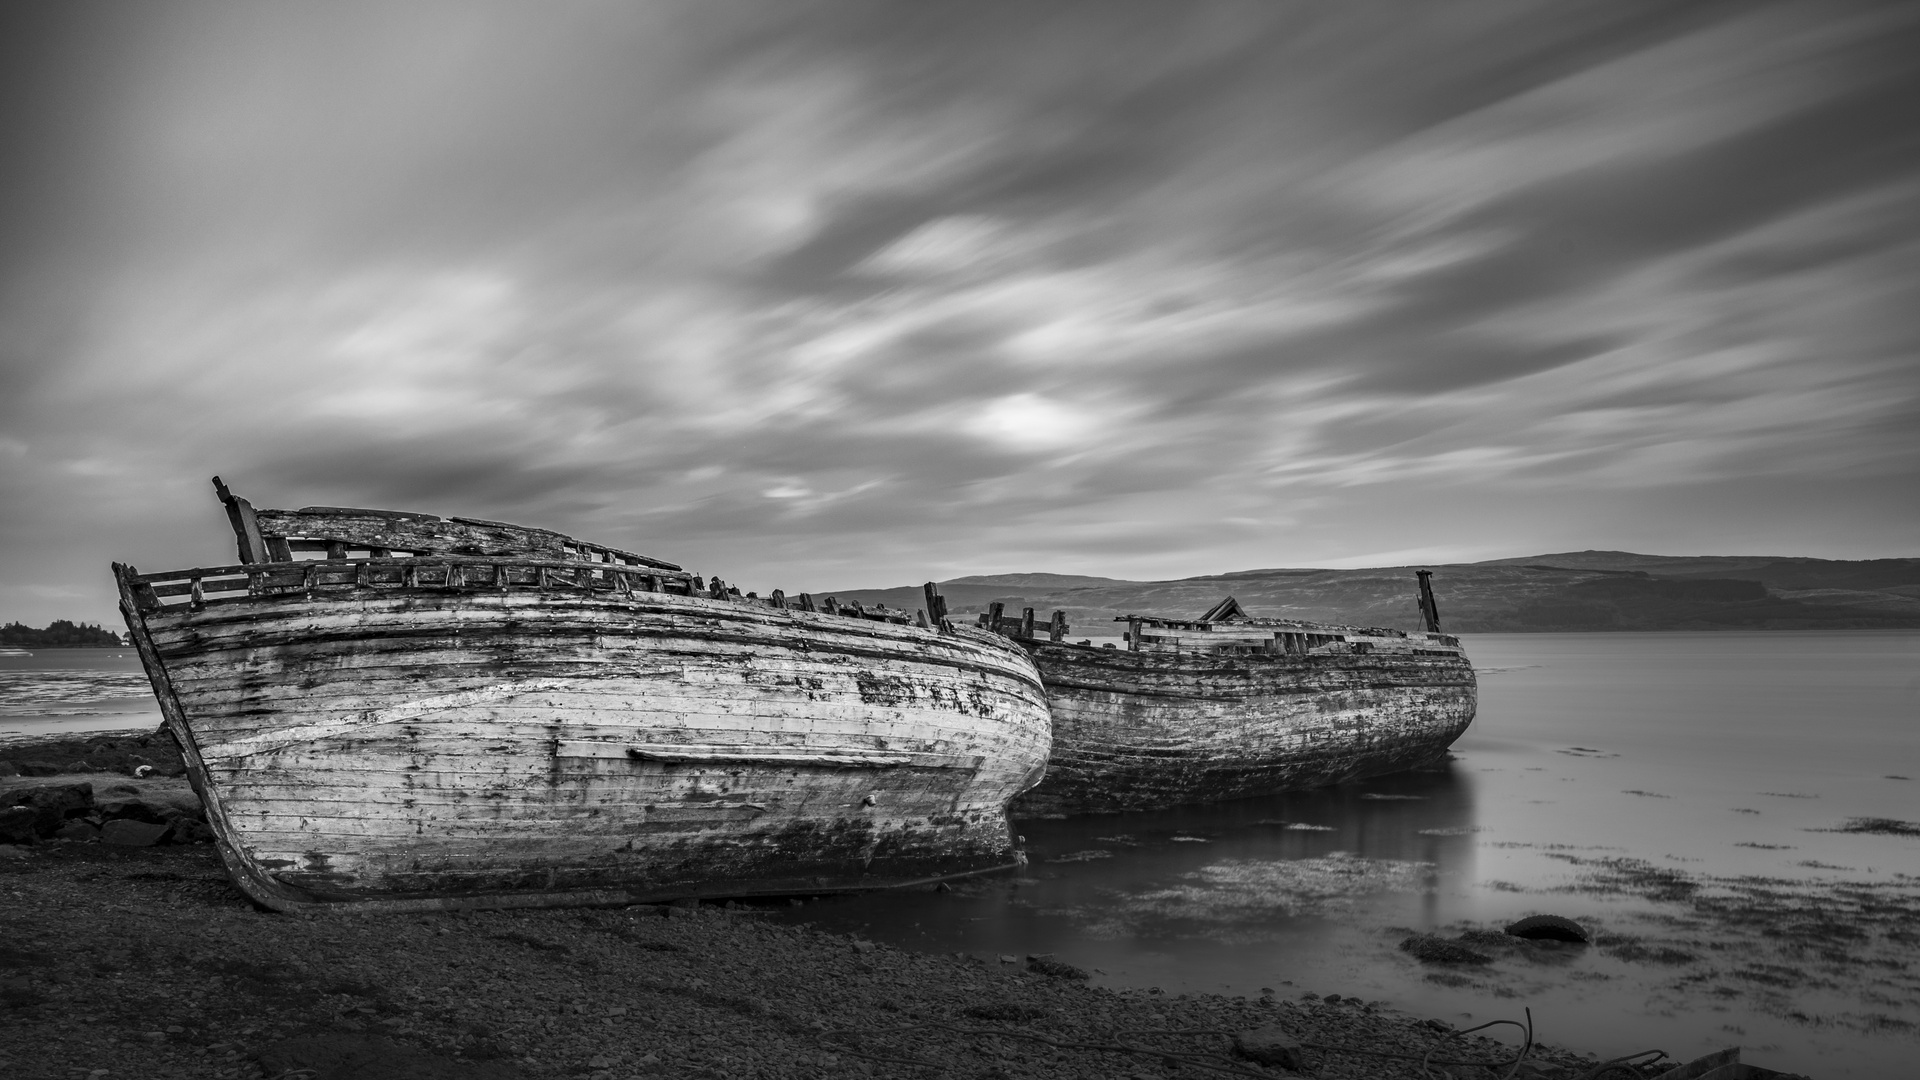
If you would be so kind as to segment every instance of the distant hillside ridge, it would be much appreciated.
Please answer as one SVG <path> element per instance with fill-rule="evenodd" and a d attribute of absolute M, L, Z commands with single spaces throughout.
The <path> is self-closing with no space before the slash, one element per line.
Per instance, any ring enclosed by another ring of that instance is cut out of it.
<path fill-rule="evenodd" d="M 83 623 L 77 624 L 67 620 L 55 620 L 46 629 L 35 629 L 18 622 L 12 622 L 0 627 L 0 647 L 14 648 L 109 647 L 125 645 L 118 634 L 104 629 L 99 625 Z"/>
<path fill-rule="evenodd" d="M 1687 630 L 1920 629 L 1920 559 L 1829 560 L 1784 556 L 1663 556 L 1611 551 L 1585 551 L 1416 567 L 1432 570 L 1444 629 L 1465 633 Z M 953 614 L 971 617 L 997 600 L 1013 611 L 1032 606 L 1043 619 L 1056 609 L 1066 610 L 1074 637 L 1117 635 L 1114 619 L 1134 613 L 1193 618 L 1230 594 L 1253 616 L 1405 629 L 1420 628 L 1413 566 L 1351 570 L 1271 568 L 1153 582 L 1045 573 L 980 575 L 955 579 L 940 586 Z M 831 596 L 913 610 L 925 605 L 918 585 L 879 589 L 846 589 Z"/>

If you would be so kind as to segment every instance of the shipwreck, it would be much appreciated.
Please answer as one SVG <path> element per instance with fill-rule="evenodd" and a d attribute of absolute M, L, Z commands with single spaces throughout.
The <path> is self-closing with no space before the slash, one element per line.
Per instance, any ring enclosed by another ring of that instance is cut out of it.
<path fill-rule="evenodd" d="M 252 901 L 277 910 L 348 908 L 395 910 L 633 903 L 697 897 L 809 893 L 905 885 L 1021 862 L 1005 813 L 1009 800 L 1041 778 L 1050 746 L 1049 708 L 1032 659 L 1016 642 L 969 626 L 776 591 L 764 599 L 657 559 L 539 529 L 474 519 L 346 508 L 256 509 L 214 479 L 237 539 L 238 563 L 152 574 L 115 564 L 123 615 L 234 882 Z"/>
<path fill-rule="evenodd" d="M 1439 759 L 1472 722 L 1477 704 L 1477 680 L 1457 637 L 1443 633 L 1427 570 L 1417 572 L 1423 632 L 1249 617 L 1231 596 L 1195 619 L 1126 614 L 1125 648 L 1068 643 L 1064 612 L 1040 623 L 1031 608 L 1013 618 L 997 603 L 978 618 L 980 626 L 1018 642 L 1032 654 L 1045 685 L 1053 719 L 1053 751 L 1045 779 L 1013 803 L 1015 815 L 1048 816 L 1155 809 L 1303 790 L 1415 768 Z M 929 605 L 940 612 L 940 600 L 929 586 Z"/>

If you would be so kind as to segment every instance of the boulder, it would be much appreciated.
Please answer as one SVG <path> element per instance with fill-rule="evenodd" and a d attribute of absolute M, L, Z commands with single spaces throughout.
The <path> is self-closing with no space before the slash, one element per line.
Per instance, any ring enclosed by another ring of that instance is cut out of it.
<path fill-rule="evenodd" d="M 120 846 L 137 847 L 152 846 L 160 841 L 172 826 L 165 824 L 156 824 L 130 819 L 109 820 L 102 829 L 101 838 L 104 843 Z"/>
<path fill-rule="evenodd" d="M 82 819 L 75 819 L 66 822 L 51 835 L 57 839 L 79 842 L 90 841 L 99 838 L 100 830 L 92 824 Z"/>
<path fill-rule="evenodd" d="M 1235 1055 L 1259 1064 L 1296 1072 L 1305 1068 L 1300 1041 L 1278 1025 L 1269 1025 L 1259 1028 L 1241 1031 L 1234 1036 L 1232 1048 Z"/>
<path fill-rule="evenodd" d="M 60 767 L 52 763 L 43 761 L 21 761 L 16 763 L 19 775 L 34 777 L 59 775 Z"/>
<path fill-rule="evenodd" d="M 1586 930 L 1574 921 L 1556 915 L 1533 915 L 1504 927 L 1504 934 L 1530 940 L 1547 940 L 1585 943 L 1590 940 Z"/>
<path fill-rule="evenodd" d="M 32 844 L 39 836 L 37 826 L 38 814 L 34 808 L 22 806 L 0 807 L 0 843 L 11 844 Z"/>
<path fill-rule="evenodd" d="M 173 823 L 172 841 L 180 844 L 213 842 L 216 838 L 210 826 L 204 821 L 194 818 L 181 818 Z"/>
<path fill-rule="evenodd" d="M 1085 980 L 1091 978 L 1088 972 L 1074 965 L 1055 959 L 1050 955 L 1035 954 L 1028 957 L 1028 969 L 1051 977 L 1069 979 Z"/>
<path fill-rule="evenodd" d="M 101 799 L 95 804 L 100 813 L 110 819 L 121 819 L 142 821 L 155 824 L 168 824 L 178 813 L 169 813 L 165 804 L 156 804 L 139 795 L 116 795 Z"/>
<path fill-rule="evenodd" d="M 7 800 L 16 807 L 28 807 L 34 811 L 36 818 L 35 827 L 39 836 L 49 836 L 62 825 L 66 818 L 86 813 L 93 807 L 92 787 L 89 782 L 14 787 L 7 794 Z"/>

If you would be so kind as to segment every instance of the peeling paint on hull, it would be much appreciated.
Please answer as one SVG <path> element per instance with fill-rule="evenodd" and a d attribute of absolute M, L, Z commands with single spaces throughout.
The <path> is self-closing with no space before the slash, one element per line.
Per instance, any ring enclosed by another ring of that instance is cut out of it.
<path fill-rule="evenodd" d="M 1030 658 L 1012 642 L 968 629 L 933 629 L 664 592 L 605 593 L 437 587 L 345 585 L 199 601 L 163 606 L 140 594 L 137 576 L 121 568 L 122 608 L 235 882 L 257 903 L 283 911 L 347 905 L 391 910 L 612 903 L 885 887 L 1015 864 L 1005 805 L 1043 771 L 1051 735 L 1046 701 Z"/>
<path fill-rule="evenodd" d="M 1030 650 L 1046 684 L 1053 718 L 1053 751 L 1045 780 L 1013 802 L 1014 816 L 1049 816 L 1153 809 L 1302 790 L 1416 767 L 1440 757 L 1470 724 L 1478 701 L 1475 677 L 1466 657 L 1389 654 L 1273 655 L 1140 652 L 1030 641 Z"/>

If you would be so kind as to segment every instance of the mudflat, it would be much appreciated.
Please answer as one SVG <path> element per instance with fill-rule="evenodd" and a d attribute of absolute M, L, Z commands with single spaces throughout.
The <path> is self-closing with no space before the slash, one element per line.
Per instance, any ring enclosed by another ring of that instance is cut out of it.
<path fill-rule="evenodd" d="M 1089 987 L 1072 967 L 1042 958 L 927 955 L 763 919 L 773 904 L 390 916 L 286 916 L 255 910 L 227 881 L 211 843 L 129 848 L 97 842 L 0 845 L 0 896 L 9 916 L 0 937 L 0 1073 L 21 1080 L 92 1078 L 534 1078 L 921 1076 L 1114 1078 L 1180 1075 L 1288 1075 L 1235 1052 L 1235 1034 L 1273 1028 L 1298 1041 L 1303 1071 L 1319 1077 L 1420 1077 L 1422 1054 L 1438 1062 L 1512 1062 L 1517 1047 L 1357 1000 L 1166 996 Z M 1534 1045 L 1524 1075 L 1573 1077 L 1595 1064 L 1590 1056 Z"/>

